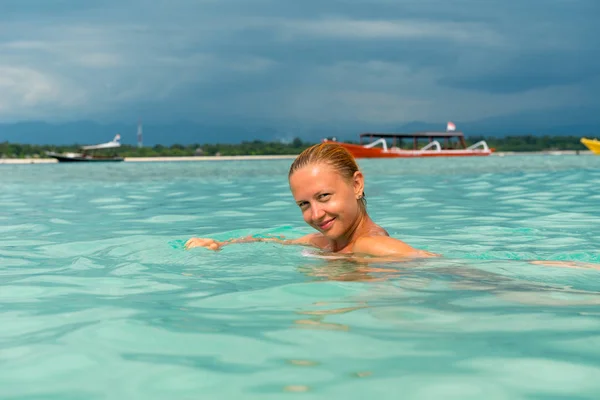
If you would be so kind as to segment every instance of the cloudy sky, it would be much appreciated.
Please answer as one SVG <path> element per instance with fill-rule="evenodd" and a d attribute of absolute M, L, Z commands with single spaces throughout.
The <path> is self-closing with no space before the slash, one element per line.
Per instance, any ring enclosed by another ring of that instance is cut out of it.
<path fill-rule="evenodd" d="M 529 111 L 551 115 L 564 109 L 580 108 L 595 113 L 600 107 L 600 53 L 598 49 L 600 2 L 594 0 L 152 0 L 0 0 L 0 123 L 31 120 L 62 121 L 89 119 L 101 122 L 135 121 L 139 118 L 160 123 L 178 120 L 266 121 L 273 124 L 301 122 L 311 124 L 340 121 L 367 123 L 404 123 L 412 121 L 474 120 Z"/>

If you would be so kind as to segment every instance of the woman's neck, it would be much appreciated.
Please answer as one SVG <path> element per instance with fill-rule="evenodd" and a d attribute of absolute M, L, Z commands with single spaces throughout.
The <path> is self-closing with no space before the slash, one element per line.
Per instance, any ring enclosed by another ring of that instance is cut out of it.
<path fill-rule="evenodd" d="M 346 253 L 351 252 L 354 242 L 361 237 L 369 233 L 375 225 L 366 212 L 361 212 L 352 226 L 345 235 L 339 238 L 331 241 L 332 249 L 333 252 L 339 252 Z"/>

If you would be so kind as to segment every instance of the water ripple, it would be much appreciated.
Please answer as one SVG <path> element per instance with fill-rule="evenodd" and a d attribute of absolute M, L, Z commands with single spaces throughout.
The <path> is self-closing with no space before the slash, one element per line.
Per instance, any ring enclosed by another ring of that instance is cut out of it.
<path fill-rule="evenodd" d="M 213 237 L 219 240 L 259 233 L 296 237 L 310 232 L 293 201 L 286 181 L 289 160 L 270 161 L 91 165 L 2 166 L 0 272 L 0 394 L 8 398 L 138 398 L 151 399 L 204 397 L 258 399 L 296 395 L 308 398 L 397 398 L 396 389 L 406 398 L 594 398 L 600 389 L 596 376 L 600 375 L 600 271 L 593 267 L 600 264 L 600 218 L 596 212 L 600 191 L 600 157 L 514 157 L 468 160 L 362 160 L 369 211 L 389 232 L 413 245 L 443 254 L 439 259 L 390 264 L 368 265 L 306 257 L 301 249 L 264 243 L 230 246 L 217 253 L 203 249 L 183 250 L 183 243 L 191 236 Z"/>

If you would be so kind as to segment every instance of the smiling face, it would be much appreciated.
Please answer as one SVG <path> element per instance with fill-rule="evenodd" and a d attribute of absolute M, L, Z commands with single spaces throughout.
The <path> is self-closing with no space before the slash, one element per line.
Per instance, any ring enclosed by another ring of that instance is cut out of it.
<path fill-rule="evenodd" d="M 292 194 L 302 213 L 305 222 L 332 240 L 340 239 L 357 226 L 362 210 L 358 200 L 363 193 L 364 183 L 363 175 L 358 170 L 350 180 L 346 179 L 337 171 L 326 163 L 313 163 L 300 168 L 293 172 L 289 179 Z"/>

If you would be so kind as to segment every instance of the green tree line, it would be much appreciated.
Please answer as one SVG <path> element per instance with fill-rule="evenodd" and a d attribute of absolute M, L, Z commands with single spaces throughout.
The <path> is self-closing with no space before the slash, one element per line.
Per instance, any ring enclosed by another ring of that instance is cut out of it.
<path fill-rule="evenodd" d="M 107 150 L 109 154 L 115 154 L 125 157 L 149 157 L 192 156 L 196 155 L 209 156 L 220 155 L 224 156 L 247 155 L 293 155 L 297 154 L 314 143 L 295 138 L 292 142 L 286 143 L 275 141 L 246 141 L 236 144 L 174 144 L 170 146 L 158 145 L 139 148 L 131 145 L 123 145 L 118 148 Z M 580 142 L 580 136 L 543 136 L 524 135 L 520 136 L 508 136 L 503 138 L 476 136 L 466 138 L 467 145 L 473 144 L 481 140 L 485 140 L 489 146 L 497 151 L 510 151 L 519 152 L 557 150 L 587 150 Z M 5 158 L 46 157 L 46 152 L 51 151 L 59 153 L 68 152 L 79 152 L 79 144 L 61 146 L 51 145 L 39 145 L 4 142 L 0 144 L 0 157 Z"/>
<path fill-rule="evenodd" d="M 498 151 L 524 152 L 537 151 L 566 150 L 589 150 L 580 142 L 581 136 L 542 136 L 525 135 L 521 136 L 509 136 L 501 138 L 487 137 L 471 137 L 466 141 L 473 144 L 481 140 L 485 140 L 490 148 L 494 148 Z"/>
<path fill-rule="evenodd" d="M 251 141 L 246 141 L 236 144 L 174 144 L 170 146 L 159 145 L 140 147 L 125 144 L 117 148 L 102 150 L 102 154 L 114 154 L 125 157 L 159 157 L 192 156 L 213 156 L 220 155 L 224 156 L 247 155 L 291 155 L 298 154 L 312 144 L 297 138 L 288 143 L 275 141 L 269 142 L 257 140 Z M 3 142 L 0 146 L 0 157 L 9 158 L 40 157 L 46 157 L 46 152 L 52 151 L 57 153 L 80 152 L 80 145 L 76 144 L 59 146 L 55 145 L 38 145 Z"/>

